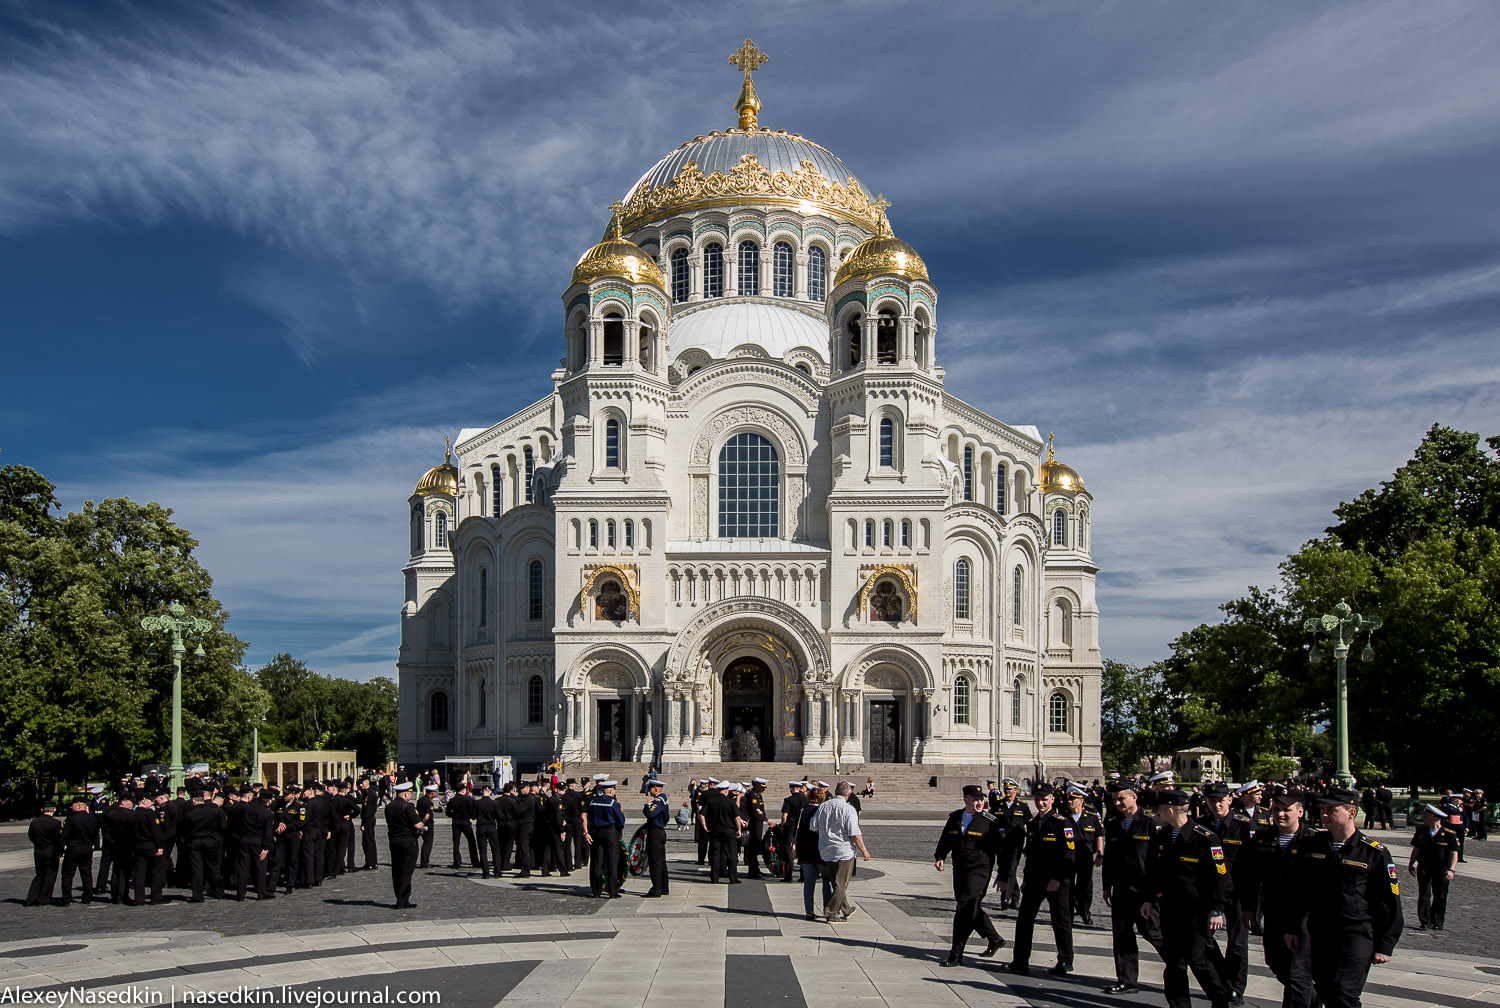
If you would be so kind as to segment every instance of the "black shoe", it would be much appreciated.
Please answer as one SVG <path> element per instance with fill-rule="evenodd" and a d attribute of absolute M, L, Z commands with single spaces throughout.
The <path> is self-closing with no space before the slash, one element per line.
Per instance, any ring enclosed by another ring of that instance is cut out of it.
<path fill-rule="evenodd" d="M 1083 914 L 1081 917 L 1082 924 L 1087 927 L 1093 927 L 1093 920 L 1091 914 Z"/>
<path fill-rule="evenodd" d="M 1060 976 L 1067 975 L 1072 972 L 1072 967 L 1062 963 L 1058 963 L 1048 969 L 1049 974 Z"/>
<path fill-rule="evenodd" d="M 1138 985 L 1129 983 L 1118 982 L 1103 989 L 1106 994 L 1124 994 L 1137 993 L 1140 989 Z"/>
<path fill-rule="evenodd" d="M 1429 927 L 1425 924 L 1418 924 L 1415 930 L 1424 931 Z"/>
<path fill-rule="evenodd" d="M 1236 1008 L 1236 1006 L 1244 1005 L 1244 995 L 1241 993 L 1231 992 L 1231 996 L 1226 1003 L 1232 1008 Z"/>
<path fill-rule="evenodd" d="M 962 956 L 959 952 L 950 952 L 947 958 L 939 964 L 944 967 L 958 967 L 963 965 Z"/>
<path fill-rule="evenodd" d="M 1440 931 L 1444 930 L 1443 925 L 1433 925 L 1432 930 L 1436 931 Z"/>
<path fill-rule="evenodd" d="M 1024 976 L 1029 975 L 1029 965 L 1022 965 L 1013 962 L 1004 964 L 1002 967 L 1006 972 L 1016 975 Z"/>
<path fill-rule="evenodd" d="M 641 896 L 643 898 L 659 898 L 661 894 L 654 891 L 649 891 Z"/>
<path fill-rule="evenodd" d="M 978 954 L 985 957 L 992 957 L 995 953 L 1006 945 L 1006 940 L 1002 937 L 998 937 L 989 940 L 987 946 L 984 951 Z"/>

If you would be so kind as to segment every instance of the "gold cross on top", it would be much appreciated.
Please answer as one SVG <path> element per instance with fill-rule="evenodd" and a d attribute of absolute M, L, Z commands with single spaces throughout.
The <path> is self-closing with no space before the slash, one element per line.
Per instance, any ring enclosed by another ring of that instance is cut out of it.
<path fill-rule="evenodd" d="M 754 131 L 758 125 L 758 113 L 762 106 L 753 86 L 752 72 L 768 61 L 769 57 L 754 46 L 753 42 L 747 38 L 742 46 L 728 58 L 728 62 L 744 72 L 744 82 L 738 99 L 735 106 L 739 116 L 739 127 L 744 130 Z"/>
<path fill-rule="evenodd" d="M 768 61 L 769 57 L 764 53 L 754 46 L 753 42 L 747 38 L 739 49 L 728 57 L 728 61 L 746 74 L 746 79 L 750 80 L 750 74 Z"/>

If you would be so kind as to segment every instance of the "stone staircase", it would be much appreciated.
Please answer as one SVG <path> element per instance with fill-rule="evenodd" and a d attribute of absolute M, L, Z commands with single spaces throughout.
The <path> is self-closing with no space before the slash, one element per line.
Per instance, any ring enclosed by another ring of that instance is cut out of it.
<path fill-rule="evenodd" d="M 878 802 L 883 806 L 914 802 L 946 801 L 958 803 L 963 785 L 972 783 L 983 786 L 985 780 L 996 776 L 994 767 L 928 766 L 901 764 L 872 764 L 845 766 L 836 775 L 831 764 L 825 765 L 772 762 L 719 762 L 687 765 L 684 769 L 672 769 L 658 775 L 667 788 L 667 793 L 679 802 L 693 779 L 701 781 L 710 776 L 747 783 L 760 776 L 768 780 L 767 793 L 779 796 L 786 794 L 788 781 L 804 779 L 820 780 L 832 785 L 841 780 L 853 782 L 857 791 L 863 788 L 867 777 L 874 777 Z M 638 794 L 647 765 L 643 763 L 609 762 L 587 762 L 568 764 L 559 777 L 586 780 L 596 773 L 604 773 L 621 782 L 619 792 L 621 799 Z"/>

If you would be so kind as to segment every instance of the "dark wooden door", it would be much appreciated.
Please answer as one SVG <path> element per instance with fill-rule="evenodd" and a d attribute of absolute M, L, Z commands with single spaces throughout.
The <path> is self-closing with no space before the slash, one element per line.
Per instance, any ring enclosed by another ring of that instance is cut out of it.
<path fill-rule="evenodd" d="M 596 730 L 597 734 L 596 744 L 597 760 L 602 761 L 627 761 L 630 756 L 630 737 L 627 700 L 597 700 Z"/>
<path fill-rule="evenodd" d="M 904 763 L 901 741 L 901 700 L 872 700 L 869 704 L 870 712 L 869 757 L 871 762 Z"/>

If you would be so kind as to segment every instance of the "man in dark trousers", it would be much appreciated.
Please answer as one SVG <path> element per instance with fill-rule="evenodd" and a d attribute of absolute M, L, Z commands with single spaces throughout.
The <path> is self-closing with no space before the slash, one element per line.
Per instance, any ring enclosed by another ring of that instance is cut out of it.
<path fill-rule="evenodd" d="M 207 799 L 204 791 L 191 792 L 190 803 L 179 825 L 180 833 L 186 843 L 187 871 L 191 891 L 190 902 L 203 903 L 205 886 L 217 898 L 224 898 L 224 892 L 220 884 L 220 860 L 222 856 L 223 832 L 227 825 L 227 817 L 222 808 Z"/>
<path fill-rule="evenodd" d="M 305 811 L 301 844 L 301 884 L 305 886 L 320 886 L 325 874 L 326 843 L 332 831 L 332 807 L 314 782 L 309 782 L 304 786 L 303 799 Z"/>
<path fill-rule="evenodd" d="M 566 864 L 567 870 L 571 871 L 585 867 L 588 860 L 588 845 L 584 836 L 583 822 L 584 810 L 583 797 L 576 787 L 577 782 L 575 778 L 568 778 L 560 798 L 563 809 L 568 840 L 565 846 Z"/>
<path fill-rule="evenodd" d="M 655 898 L 669 894 L 669 884 L 666 859 L 666 828 L 671 819 L 671 806 L 663 794 L 665 786 L 660 780 L 650 779 L 646 783 L 648 798 L 643 807 L 643 814 L 646 825 L 646 856 L 651 885 L 649 890 L 644 894 L 645 898 Z"/>
<path fill-rule="evenodd" d="M 1105 988 L 1106 993 L 1117 994 L 1134 993 L 1139 990 L 1139 949 L 1136 932 L 1159 952 L 1161 940 L 1158 922 L 1139 913 L 1147 897 L 1147 850 L 1157 825 L 1154 815 L 1138 805 L 1137 786 L 1133 781 L 1120 781 L 1107 786 L 1115 812 L 1105 823 L 1105 845 L 1101 884 L 1104 901 L 1110 909 L 1116 982 Z"/>
<path fill-rule="evenodd" d="M 72 902 L 72 886 L 75 872 L 80 874 L 82 883 L 81 902 L 91 904 L 93 895 L 93 851 L 98 844 L 99 832 L 98 819 L 89 810 L 88 803 L 84 796 L 78 796 L 71 804 L 71 810 L 62 827 L 60 839 L 63 851 L 62 872 L 62 898 L 65 905 Z"/>
<path fill-rule="evenodd" d="M 1297 887 L 1299 919 L 1305 922 L 1311 946 L 1311 969 L 1315 993 L 1327 1008 L 1357 1008 L 1371 965 L 1390 961 L 1404 924 L 1396 865 L 1386 847 L 1356 829 L 1357 794 L 1343 787 L 1332 787 L 1318 799 L 1324 831 L 1309 838 L 1303 846 L 1302 879 Z M 1290 934 L 1285 941 L 1296 952 L 1301 939 Z"/>
<path fill-rule="evenodd" d="M 418 868 L 426 869 L 430 867 L 430 857 L 436 834 L 435 807 L 436 784 L 428 784 L 423 787 L 421 795 L 417 800 L 415 810 L 422 828 L 420 853 Z"/>
<path fill-rule="evenodd" d="M 1070 891 L 1072 899 L 1072 915 L 1079 918 L 1085 926 L 1092 926 L 1093 877 L 1096 868 L 1103 865 L 1104 824 L 1098 814 L 1086 807 L 1091 797 L 1086 789 L 1076 784 L 1070 784 L 1066 791 L 1066 815 L 1073 823 L 1076 835 L 1078 856 L 1075 861 L 1075 871 Z"/>
<path fill-rule="evenodd" d="M 548 793 L 540 799 L 538 818 L 535 833 L 536 863 L 545 878 L 553 870 L 564 876 L 570 875 L 565 854 L 567 846 L 566 821 L 562 802 L 558 792 L 549 789 Z"/>
<path fill-rule="evenodd" d="M 1016 921 L 1014 957 L 1004 968 L 1010 973 L 1028 975 L 1035 918 L 1043 901 L 1048 902 L 1050 919 L 1058 954 L 1058 961 L 1048 971 L 1058 976 L 1072 972 L 1073 956 L 1070 889 L 1077 859 L 1089 853 L 1080 851 L 1073 821 L 1053 809 L 1054 795 L 1050 785 L 1041 782 L 1033 791 L 1037 814 L 1026 827 L 1025 859 L 1021 882 L 1022 894 Z"/>
<path fill-rule="evenodd" d="M 264 788 L 261 797 L 254 797 L 253 790 L 247 787 L 241 790 L 243 808 L 238 823 L 236 837 L 238 859 L 236 869 L 236 901 L 242 901 L 246 895 L 250 879 L 254 878 L 256 895 L 261 899 L 275 898 L 267 882 L 267 862 L 274 840 L 274 817 L 268 805 L 276 797 L 276 788 Z"/>
<path fill-rule="evenodd" d="M 276 867 L 272 883 L 282 885 L 284 893 L 290 894 L 297 885 L 302 863 L 302 838 L 306 824 L 307 808 L 301 791 L 295 783 L 288 783 L 282 802 L 275 808 L 276 824 Z"/>
<path fill-rule="evenodd" d="M 781 805 L 780 818 L 783 864 L 783 882 L 790 882 L 793 875 L 793 864 L 795 860 L 796 834 L 802 810 L 807 807 L 808 801 L 805 781 L 789 781 L 788 786 L 790 792 Z"/>
<path fill-rule="evenodd" d="M 1409 874 L 1417 877 L 1419 889 L 1418 904 L 1419 930 L 1443 930 L 1450 882 L 1455 876 L 1459 840 L 1452 829 L 1443 823 L 1445 818 L 1442 808 L 1429 804 L 1424 808 L 1422 825 L 1417 826 L 1411 844 L 1411 852 L 1408 865 Z"/>
<path fill-rule="evenodd" d="M 358 796 L 359 801 L 363 863 L 362 868 L 367 871 L 378 867 L 378 847 L 375 832 L 380 802 L 379 790 L 366 778 L 360 782 Z"/>
<path fill-rule="evenodd" d="M 340 853 L 344 871 L 351 872 L 357 870 L 356 849 L 359 845 L 361 828 L 361 804 L 354 791 L 352 780 L 346 780 L 341 784 L 338 800 L 342 813 L 345 826 Z"/>
<path fill-rule="evenodd" d="M 533 782 L 524 781 L 519 784 L 519 795 L 515 801 L 516 814 L 515 825 L 515 848 L 516 866 L 519 870 L 517 877 L 528 878 L 535 863 L 534 856 L 534 833 L 540 810 L 540 802 L 535 792 Z"/>
<path fill-rule="evenodd" d="M 620 899 L 622 853 L 621 836 L 626 823 L 622 808 L 615 796 L 616 781 L 607 780 L 599 783 L 588 806 L 585 823 L 587 840 L 591 851 L 589 874 L 591 895 L 595 898 Z"/>
<path fill-rule="evenodd" d="M 765 809 L 765 790 L 769 782 L 766 778 L 757 777 L 753 779 L 750 790 L 745 793 L 742 803 L 743 817 L 746 823 L 745 836 L 745 847 L 747 876 L 755 880 L 765 877 L 759 867 L 764 854 L 764 836 L 768 818 Z"/>
<path fill-rule="evenodd" d="M 499 873 L 498 809 L 490 784 L 483 784 L 480 788 L 480 795 L 474 802 L 474 819 L 477 836 L 478 860 L 482 873 L 482 878 L 489 878 Z"/>
<path fill-rule="evenodd" d="M 414 907 L 410 900 L 413 873 L 417 865 L 419 840 L 426 828 L 416 810 L 408 799 L 413 786 L 409 782 L 394 785 L 391 801 L 386 806 L 385 810 L 396 910 Z"/>
<path fill-rule="evenodd" d="M 132 843 L 131 848 L 132 888 L 135 900 L 129 905 L 140 906 L 146 902 L 146 888 L 148 879 L 152 884 L 151 899 L 152 904 L 161 902 L 162 892 L 155 872 L 157 860 L 164 852 L 161 830 L 152 801 L 143 797 L 130 814 Z"/>
<path fill-rule="evenodd" d="M 708 858 L 711 884 L 717 884 L 722 876 L 728 884 L 738 884 L 737 841 L 744 823 L 740 818 L 738 805 L 730 791 L 730 781 L 720 781 L 701 801 L 700 824 L 709 838 Z"/>
<path fill-rule="evenodd" d="M 1002 910 L 1019 906 L 1021 893 L 1018 877 L 1018 870 L 1028 834 L 1026 828 L 1033 816 L 1029 805 L 1019 797 L 1019 784 L 1014 778 L 1005 777 L 1002 783 L 1003 792 L 997 806 L 992 800 L 992 812 L 1000 822 L 1006 836 L 1006 846 L 999 856 L 1002 876 L 1006 883 L 1000 906 Z"/>
<path fill-rule="evenodd" d="M 55 817 L 56 803 L 48 800 L 42 804 L 40 814 L 29 823 L 28 838 L 32 845 L 35 871 L 24 905 L 33 907 L 52 903 L 57 880 L 59 860 L 63 850 L 61 841 L 62 823 Z"/>
<path fill-rule="evenodd" d="M 1150 843 L 1147 856 L 1149 888 L 1141 913 L 1159 918 L 1162 935 L 1161 954 L 1165 965 L 1163 986 L 1169 1008 L 1189 1008 L 1191 1000 L 1187 974 L 1190 968 L 1214 1008 L 1225 1008 L 1230 999 L 1230 991 L 1209 957 L 1210 933 L 1223 930 L 1230 907 L 1229 875 L 1222 844 L 1209 829 L 1190 820 L 1191 795 L 1176 789 L 1157 792 L 1159 826 Z"/>
<path fill-rule="evenodd" d="M 329 838 L 325 841 L 324 864 L 324 877 L 338 877 L 345 871 L 345 853 L 351 834 L 351 807 L 343 798 L 339 781 L 329 781 L 324 783 L 324 796 L 329 812 Z"/>
<path fill-rule="evenodd" d="M 495 799 L 497 816 L 497 827 L 499 852 L 496 858 L 493 872 L 497 876 L 512 869 L 512 853 L 514 849 L 518 803 L 513 782 L 506 782 L 503 786 L 502 793 Z"/>
<path fill-rule="evenodd" d="M 479 865 L 476 837 L 473 826 L 474 810 L 473 806 L 474 800 L 466 790 L 461 790 L 446 803 L 445 814 L 451 819 L 451 833 L 453 845 L 453 859 L 451 867 L 458 869 L 464 867 L 460 843 L 460 839 L 466 839 L 471 868 Z"/>
<path fill-rule="evenodd" d="M 1249 864 L 1240 862 L 1240 853 L 1252 842 L 1256 826 L 1251 818 L 1234 814 L 1234 802 L 1227 784 L 1219 782 L 1204 787 L 1208 813 L 1196 821 L 1212 832 L 1223 850 L 1230 890 L 1230 900 L 1223 934 L 1225 945 L 1222 954 L 1216 940 L 1211 936 L 1207 949 L 1210 961 L 1230 989 L 1230 1004 L 1238 1004 L 1242 999 L 1248 976 L 1248 949 L 1249 923 L 1254 914 L 1255 904 L 1242 902 L 1242 894 L 1247 888 L 1242 877 Z M 1262 813 L 1266 811 L 1256 804 L 1255 809 Z"/>
<path fill-rule="evenodd" d="M 1258 904 L 1263 915 L 1263 955 L 1266 963 L 1283 987 L 1283 1008 L 1310 1008 L 1313 996 L 1310 961 L 1310 948 L 1304 924 L 1297 918 L 1296 910 L 1302 847 L 1315 833 L 1306 822 L 1306 796 L 1277 785 L 1270 790 L 1270 812 L 1273 824 L 1258 831 L 1248 846 L 1240 852 L 1244 890 L 1238 895 L 1242 905 Z M 1289 935 L 1298 936 L 1298 949 L 1294 954 L 1285 939 Z"/>
<path fill-rule="evenodd" d="M 987 801 L 986 792 L 975 784 L 963 787 L 964 807 L 950 814 L 942 830 L 934 855 L 935 869 L 941 873 L 951 857 L 954 895 L 956 902 L 949 956 L 941 965 L 949 967 L 961 966 L 968 937 L 976 930 L 988 943 L 981 956 L 993 956 L 1005 943 L 983 908 L 983 901 L 995 872 L 996 859 L 1005 846 L 1004 826 L 985 808 Z M 996 889 L 1002 885 L 1001 880 L 996 878 Z"/>

